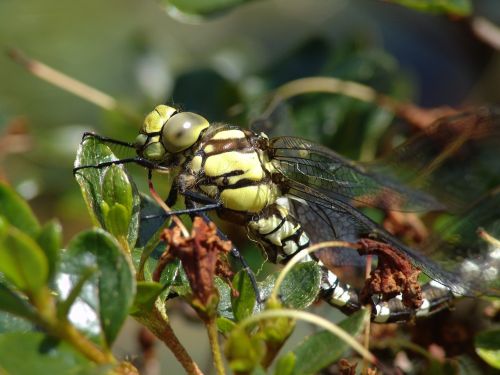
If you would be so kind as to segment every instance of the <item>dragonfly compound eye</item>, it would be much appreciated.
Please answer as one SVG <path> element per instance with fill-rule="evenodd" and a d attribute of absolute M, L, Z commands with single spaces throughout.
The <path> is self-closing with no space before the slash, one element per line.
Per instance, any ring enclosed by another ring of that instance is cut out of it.
<path fill-rule="evenodd" d="M 203 117 L 197 114 L 190 112 L 182 112 L 174 115 L 168 120 L 162 130 L 162 142 L 165 148 L 169 152 L 174 153 L 182 151 L 190 147 L 195 144 L 199 137 L 201 132 L 209 126 L 208 121 Z"/>

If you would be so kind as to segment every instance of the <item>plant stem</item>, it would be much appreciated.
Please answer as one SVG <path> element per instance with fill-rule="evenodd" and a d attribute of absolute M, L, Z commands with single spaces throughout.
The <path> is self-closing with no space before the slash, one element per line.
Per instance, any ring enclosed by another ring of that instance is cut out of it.
<path fill-rule="evenodd" d="M 157 306 L 154 306 L 152 310 L 148 312 L 144 311 L 141 312 L 141 316 L 135 316 L 135 319 L 145 326 L 159 339 L 167 346 L 188 374 L 193 375 L 203 375 L 203 374 L 197 365 L 190 356 L 175 334 L 165 314 L 161 313 Z"/>
<path fill-rule="evenodd" d="M 205 322 L 209 339 L 211 349 L 212 353 L 214 366 L 216 369 L 218 375 L 225 375 L 225 370 L 220 348 L 218 340 L 218 334 L 216 322 L 215 318 L 211 318 L 211 319 Z"/>
<path fill-rule="evenodd" d="M 100 364 L 116 363 L 116 360 L 110 352 L 103 352 L 98 348 L 71 325 L 70 323 L 61 321 L 52 327 L 48 327 L 50 332 L 66 341 L 81 353 L 94 362 Z"/>

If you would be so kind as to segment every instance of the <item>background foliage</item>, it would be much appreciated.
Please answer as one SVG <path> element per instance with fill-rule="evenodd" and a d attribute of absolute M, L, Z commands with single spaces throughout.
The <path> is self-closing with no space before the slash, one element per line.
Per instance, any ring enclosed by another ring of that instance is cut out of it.
<path fill-rule="evenodd" d="M 325 75 L 361 82 L 383 93 L 428 107 L 498 102 L 500 71 L 498 51 L 475 32 L 474 24 L 483 17 L 500 24 L 500 9 L 495 0 L 467 1 L 309 1 L 305 0 L 145 1 L 92 0 L 63 3 L 53 0 L 19 2 L 7 0 L 0 3 L 0 46 L 19 48 L 31 56 L 115 97 L 132 113 L 145 114 L 156 104 L 167 101 L 187 110 L 199 112 L 211 120 L 246 125 L 262 111 L 265 95 L 274 88 L 293 79 L 313 75 Z M 118 139 L 133 140 L 140 124 L 117 112 L 107 112 L 31 76 L 2 54 L 0 59 L 0 177 L 30 203 L 40 224 L 20 202 L 15 215 L 7 216 L 10 240 L 16 244 L 28 273 L 37 275 L 39 279 L 17 280 L 18 289 L 31 291 L 52 282 L 56 264 L 63 264 L 62 273 L 79 277 L 89 277 L 93 287 L 116 293 L 116 285 L 101 282 L 85 265 L 85 258 L 57 259 L 59 247 L 78 249 L 81 242 L 97 235 L 103 246 L 112 246 L 113 239 L 97 231 L 78 233 L 92 224 L 71 170 L 82 132 L 92 130 Z M 321 141 L 344 155 L 357 159 L 370 160 L 379 152 L 377 137 L 394 125 L 392 114 L 373 106 L 344 97 L 315 94 L 295 99 L 284 108 L 278 134 L 294 134 Z M 181 338 L 200 364 L 209 361 L 205 335 L 197 326 L 173 315 Z M 114 317 L 94 339 L 105 346 L 113 342 L 125 316 L 126 307 L 132 303 L 130 294 L 116 310 L 106 312 Z M 119 356 L 133 355 L 138 349 L 134 338 L 136 327 L 130 322 L 113 350 Z M 115 268 L 118 261 L 125 268 L 117 285 L 130 285 L 128 296 L 134 287 L 124 261 L 117 252 L 114 259 L 96 259 L 98 266 Z M 0 315 L 0 332 L 10 326 L 28 332 L 30 324 L 11 315 Z M 146 191 L 145 174 L 139 166 L 130 169 L 140 191 Z M 39 333 L 26 332 L 22 354 L 41 340 Z M 161 358 L 163 368 L 181 371 L 167 351 Z M 91 310 L 107 299 L 93 300 L 94 292 L 89 288 L 86 303 Z M 244 235 L 239 228 L 225 228 L 244 247 Z M 255 268 L 261 267 L 262 259 L 250 250 L 247 257 Z M 315 308 L 333 321 L 341 316 L 329 308 Z M 0 348 L 13 348 L 11 333 L 1 337 Z M 85 362 L 70 350 L 68 362 L 75 366 Z M 30 316 L 30 309 L 18 301 L 9 305 Z M 164 195 L 168 189 L 168 181 L 159 179 L 157 185 Z M 299 326 L 297 336 L 309 331 L 309 327 Z M 48 221 L 55 217 L 62 223 L 63 233 L 57 223 Z M 3 302 L 12 295 L 0 291 Z M 155 294 L 144 284 L 137 287 Z M 1 258 L 0 262 L 6 266 L 8 259 Z M 428 323 L 439 325 L 440 319 Z"/>

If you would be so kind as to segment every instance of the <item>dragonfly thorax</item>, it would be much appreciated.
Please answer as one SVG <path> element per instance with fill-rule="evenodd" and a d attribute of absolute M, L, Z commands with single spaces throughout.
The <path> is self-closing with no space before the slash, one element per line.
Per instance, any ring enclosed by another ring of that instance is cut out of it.
<path fill-rule="evenodd" d="M 252 214 L 260 211 L 274 202 L 281 194 L 279 187 L 272 180 L 273 169 L 265 149 L 261 148 L 258 140 L 258 136 L 251 132 L 232 126 L 216 124 L 210 127 L 203 135 L 192 156 L 187 162 L 181 180 L 185 181 L 200 192 L 214 199 L 220 200 L 225 209 Z"/>

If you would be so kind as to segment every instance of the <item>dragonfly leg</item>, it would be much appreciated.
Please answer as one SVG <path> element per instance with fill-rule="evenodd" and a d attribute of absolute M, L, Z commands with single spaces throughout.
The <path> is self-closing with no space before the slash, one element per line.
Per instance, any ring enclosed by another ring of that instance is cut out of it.
<path fill-rule="evenodd" d="M 82 137 L 82 143 L 85 139 L 90 138 L 94 138 L 104 143 L 116 144 L 130 148 L 135 148 L 134 144 L 127 142 L 122 141 L 107 137 L 99 135 L 93 132 L 84 132 L 84 133 Z"/>
<path fill-rule="evenodd" d="M 147 159 L 139 157 L 130 157 L 132 158 L 127 158 L 105 162 L 100 163 L 95 165 L 83 165 L 73 168 L 73 174 L 76 174 L 79 170 L 91 168 L 96 169 L 102 169 L 109 166 L 114 165 L 121 165 L 131 163 L 135 163 L 149 169 L 155 169 L 168 170 L 168 168 L 163 167 L 156 164 Z"/>
<path fill-rule="evenodd" d="M 255 275 L 239 250 L 233 245 L 231 252 L 232 256 L 238 260 L 242 266 L 242 269 L 246 272 L 249 277 L 256 296 L 256 300 L 259 304 L 263 303 L 257 283 Z M 203 208 L 212 205 L 219 205 L 217 208 L 220 206 L 220 202 L 195 192 L 187 192 L 184 194 L 186 197 L 186 207 L 191 207 L 195 208 L 197 203 L 204 203 L 206 205 L 198 208 Z M 194 215 L 202 217 L 203 220 L 208 223 L 212 221 L 205 212 L 205 210 L 201 211 L 197 211 Z M 228 241 L 228 237 L 217 227 L 217 235 L 224 241 Z"/>

